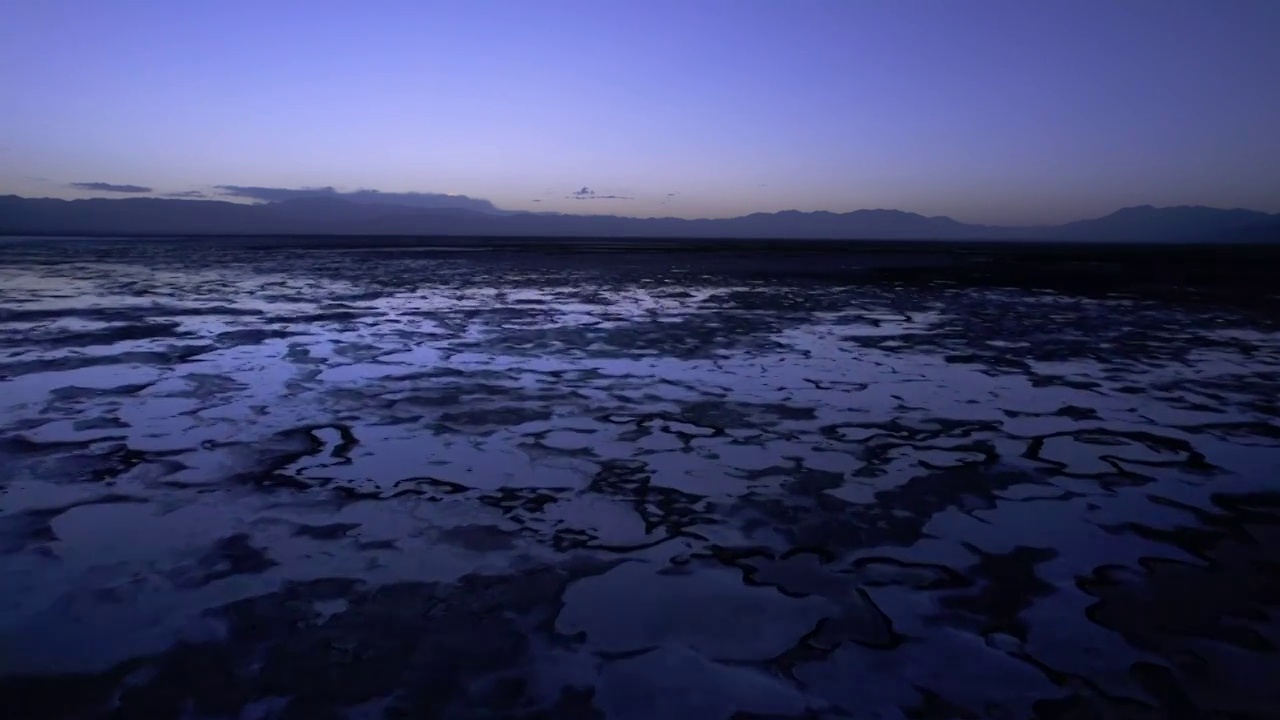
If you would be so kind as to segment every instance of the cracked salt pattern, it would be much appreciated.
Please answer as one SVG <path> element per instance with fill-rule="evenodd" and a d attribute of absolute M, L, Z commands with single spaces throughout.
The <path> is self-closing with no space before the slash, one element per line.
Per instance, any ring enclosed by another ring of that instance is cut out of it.
<path fill-rule="evenodd" d="M 727 718 L 737 713 L 821 717 L 1273 717 L 1280 708 L 1280 493 L 1280 331 L 1272 321 L 1229 309 L 1015 290 L 939 285 L 772 283 L 617 256 L 609 270 L 498 253 L 283 250 L 177 241 L 8 243 L 0 249 L 0 701 L 11 717 L 656 717 Z"/>

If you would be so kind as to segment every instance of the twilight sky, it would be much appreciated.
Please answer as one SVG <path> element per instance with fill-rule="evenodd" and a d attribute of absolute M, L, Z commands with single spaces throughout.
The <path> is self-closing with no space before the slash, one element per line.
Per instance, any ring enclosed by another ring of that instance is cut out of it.
<path fill-rule="evenodd" d="M 1099 215 L 1130 204 L 1202 204 L 1280 210 L 1280 0 L 644 0 L 584 2 L 501 0 L 258 1 L 4 0 L 0 23 L 0 193 L 71 198 L 222 193 L 216 185 L 466 194 L 505 209 L 696 217 L 788 209 L 841 211 L 882 206 L 999 225 L 1054 222 Z"/>

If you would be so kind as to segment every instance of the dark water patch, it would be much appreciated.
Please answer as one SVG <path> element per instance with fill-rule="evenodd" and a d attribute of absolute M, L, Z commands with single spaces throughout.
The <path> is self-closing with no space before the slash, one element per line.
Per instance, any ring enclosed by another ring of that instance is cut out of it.
<path fill-rule="evenodd" d="M 511 549 L 516 545 L 515 534 L 492 526 L 478 525 L 464 525 L 441 530 L 437 536 L 437 540 L 477 552 L 491 552 Z"/>
<path fill-rule="evenodd" d="M 714 357 L 721 351 L 765 351 L 782 347 L 769 336 L 781 328 L 776 321 L 767 317 L 729 315 L 721 313 L 714 316 L 714 322 L 702 316 L 651 321 L 634 320 L 612 327 L 588 326 L 557 327 L 522 330 L 505 328 L 494 336 L 462 345 L 462 348 L 520 355 L 542 354 L 552 352 L 578 357 L 621 358 L 649 354 L 685 359 Z"/>
<path fill-rule="evenodd" d="M 20 347 L 34 342 L 49 350 L 62 349 L 79 349 L 94 346 L 107 346 L 119 343 L 132 342 L 162 338 L 176 340 L 184 340 L 194 337 L 189 333 L 181 331 L 177 322 L 143 322 L 121 323 L 94 330 L 68 331 L 45 327 L 25 330 L 22 335 L 8 338 L 0 334 L 0 347 Z"/>
<path fill-rule="evenodd" d="M 331 523 L 323 525 L 298 525 L 293 534 L 297 536 L 320 540 L 336 540 L 346 537 L 361 526 L 357 523 Z"/>
<path fill-rule="evenodd" d="M 41 507 L 0 514 L 0 552 L 11 553 L 25 550 L 34 546 L 56 541 L 58 537 L 52 526 L 54 520 L 65 513 L 76 508 L 94 505 L 108 505 L 126 503 L 146 503 L 145 499 L 117 493 L 109 493 L 99 496 L 51 507 Z M 3 496 L 0 494 L 0 510 L 4 509 Z"/>
<path fill-rule="evenodd" d="M 282 328 L 251 328 L 247 329 L 235 330 L 220 333 L 214 337 L 215 341 L 223 345 L 251 345 L 260 343 L 270 340 L 287 339 L 294 333 Z"/>
<path fill-rule="evenodd" d="M 555 414 L 551 411 L 534 407 L 520 406 L 481 408 L 460 410 L 442 413 L 437 417 L 437 421 L 451 427 L 474 431 L 487 428 L 505 428 L 532 422 L 549 420 Z"/>
<path fill-rule="evenodd" d="M 376 315 L 376 312 L 348 309 L 333 309 L 309 313 L 303 313 L 287 315 L 277 315 L 267 318 L 271 323 L 283 326 L 293 326 L 302 324 L 321 323 L 335 323 L 356 321 Z"/>
<path fill-rule="evenodd" d="M 195 307 L 167 305 L 128 305 L 115 307 L 97 307 L 87 306 L 52 308 L 0 308 L 0 322 L 29 323 L 73 318 L 87 321 L 126 323 L 142 320 L 207 316 L 214 317 L 255 317 L 262 314 L 261 310 L 224 305 L 199 306 Z M 147 328 L 154 323 L 140 323 L 138 327 Z M 169 322 L 162 325 L 174 325 Z"/>
<path fill-rule="evenodd" d="M 252 545 L 247 534 L 240 533 L 223 538 L 215 542 L 211 548 L 199 557 L 189 566 L 181 567 L 170 573 L 170 579 L 177 586 L 185 589 L 200 588 L 217 581 L 237 575 L 263 573 L 279 564 L 268 556 L 265 550 Z"/>
<path fill-rule="evenodd" d="M 0 362 L 0 376 L 16 377 L 29 374 L 80 370 L 97 367 L 120 365 L 155 366 L 166 366 L 184 361 L 217 349 L 214 345 L 200 343 L 173 345 L 153 350 L 126 351 L 109 355 L 78 355 L 64 356 L 43 360 Z"/>
<path fill-rule="evenodd" d="M 983 584 L 974 592 L 950 594 L 941 599 L 941 605 L 948 610 L 974 618 L 979 625 L 973 629 L 983 635 L 998 633 L 1025 640 L 1027 632 L 1026 622 L 1019 615 L 1033 604 L 1034 600 L 1055 591 L 1054 586 L 1040 578 L 1036 566 L 1054 559 L 1058 553 L 1050 548 L 1018 547 L 1007 553 L 988 553 L 969 547 L 978 557 L 978 563 L 965 574 Z"/>

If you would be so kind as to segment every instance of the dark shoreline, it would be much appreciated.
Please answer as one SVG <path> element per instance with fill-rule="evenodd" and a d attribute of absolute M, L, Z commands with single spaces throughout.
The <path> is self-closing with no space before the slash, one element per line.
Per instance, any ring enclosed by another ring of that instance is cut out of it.
<path fill-rule="evenodd" d="M 389 252 L 416 256 L 437 253 L 520 267 L 543 266 L 614 274 L 688 272 L 748 281 L 799 281 L 840 284 L 873 282 L 952 283 L 960 286 L 1041 289 L 1090 295 L 1127 294 L 1161 299 L 1222 302 L 1280 310 L 1280 243 L 1156 243 L 912 240 L 695 240 L 624 238 L 598 238 L 296 235 L 212 236 L 58 237 L 23 236 L 28 241 L 0 242 L 6 253 L 28 248 L 69 253 L 119 251 L 123 244 L 136 251 L 265 252 L 343 251 L 386 258 Z"/>

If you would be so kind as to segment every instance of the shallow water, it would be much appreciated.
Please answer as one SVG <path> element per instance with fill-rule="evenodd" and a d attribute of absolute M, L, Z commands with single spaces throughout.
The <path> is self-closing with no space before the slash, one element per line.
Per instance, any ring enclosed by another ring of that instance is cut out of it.
<path fill-rule="evenodd" d="M 57 241 L 0 246 L 0 705 L 10 717 L 597 717 L 1060 717 L 1274 716 L 1280 706 L 1280 328 L 1266 318 L 1229 308 L 937 283 L 777 281 L 718 271 L 714 263 L 614 254 L 591 258 L 409 250 L 269 249 L 203 242 Z"/>

